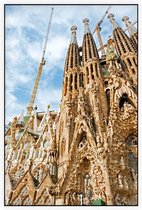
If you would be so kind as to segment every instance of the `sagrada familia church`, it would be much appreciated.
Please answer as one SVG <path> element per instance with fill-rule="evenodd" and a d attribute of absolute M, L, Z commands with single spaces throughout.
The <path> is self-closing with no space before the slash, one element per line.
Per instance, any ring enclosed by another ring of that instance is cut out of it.
<path fill-rule="evenodd" d="M 5 133 L 5 205 L 65 205 L 69 206 L 82 205 L 138 205 L 137 174 L 137 90 L 137 31 L 126 15 L 122 20 L 128 29 L 129 35 L 117 24 L 113 14 L 109 14 L 108 17 L 112 26 L 112 36 L 108 38 L 104 54 L 100 57 L 93 37 L 89 27 L 89 21 L 86 17 L 83 21 L 84 30 L 82 46 L 78 46 L 77 37 L 77 27 L 72 25 L 71 32 L 71 39 L 66 56 L 64 70 L 62 90 L 62 98 L 59 112 L 52 111 L 48 105 L 46 112 L 38 112 L 36 107 L 27 107 L 27 115 L 15 116 Z"/>

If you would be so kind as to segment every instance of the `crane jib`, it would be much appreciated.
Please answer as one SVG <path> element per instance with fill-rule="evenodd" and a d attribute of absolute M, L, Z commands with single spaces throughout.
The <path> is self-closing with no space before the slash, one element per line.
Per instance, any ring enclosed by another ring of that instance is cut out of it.
<path fill-rule="evenodd" d="M 33 109 L 34 104 L 35 100 L 38 87 L 42 71 L 43 65 L 45 65 L 45 61 L 46 62 L 44 58 L 46 51 L 48 39 L 50 29 L 51 25 L 51 22 L 53 14 L 53 9 L 52 7 L 51 12 L 48 25 L 47 31 L 46 35 L 45 42 L 43 50 L 43 52 L 41 60 L 37 74 L 34 85 L 30 100 L 30 102 L 27 108 L 27 114 L 30 115 Z"/>

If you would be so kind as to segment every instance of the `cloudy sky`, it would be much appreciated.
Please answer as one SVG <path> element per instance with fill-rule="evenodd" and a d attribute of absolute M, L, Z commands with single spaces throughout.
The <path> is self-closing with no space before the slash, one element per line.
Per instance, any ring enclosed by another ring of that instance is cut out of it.
<path fill-rule="evenodd" d="M 15 115 L 19 115 L 23 109 L 26 114 L 26 107 L 29 103 L 30 97 L 38 69 L 42 54 L 49 18 L 52 6 L 44 5 L 24 5 L 26 6 L 18 5 L 7 5 L 5 8 L 5 115 L 5 119 L 7 124 Z M 47 50 L 45 58 L 46 60 L 46 65 L 44 66 L 37 94 L 35 103 L 38 107 L 38 111 L 45 111 L 47 104 L 51 104 L 51 110 L 58 110 L 61 98 L 62 83 L 64 66 L 67 49 L 69 45 L 71 36 L 70 29 L 72 25 L 77 25 L 77 32 L 78 46 L 82 45 L 84 27 L 82 22 L 85 17 L 89 18 L 91 31 L 93 31 L 96 25 L 108 7 L 108 5 L 86 6 L 88 5 L 78 6 L 65 6 L 61 5 L 59 6 L 54 6 L 54 12 L 47 46 Z M 122 28 L 125 28 L 124 24 L 121 20 L 125 15 L 129 16 L 132 23 L 137 19 L 137 7 L 133 5 L 120 6 L 113 5 L 110 12 L 114 13 L 116 21 Z M 112 27 L 107 17 L 101 25 L 104 44 L 106 43 L 107 39 L 111 34 Z M 98 47 L 98 42 L 95 34 L 94 37 Z"/>

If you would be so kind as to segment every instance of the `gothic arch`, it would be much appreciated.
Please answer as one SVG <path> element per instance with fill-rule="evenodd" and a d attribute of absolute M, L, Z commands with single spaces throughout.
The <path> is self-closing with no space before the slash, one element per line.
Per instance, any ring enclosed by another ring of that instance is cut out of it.
<path fill-rule="evenodd" d="M 72 141 L 78 142 L 77 144 L 77 146 L 79 142 L 81 137 L 86 137 L 86 139 L 91 145 L 92 143 L 92 147 L 96 148 L 96 142 L 94 136 L 96 134 L 92 133 L 92 131 L 89 125 L 89 121 L 88 123 L 84 120 L 78 120 L 78 122 L 76 122 L 75 132 L 74 132 L 75 134 L 73 138 L 74 140 Z"/>

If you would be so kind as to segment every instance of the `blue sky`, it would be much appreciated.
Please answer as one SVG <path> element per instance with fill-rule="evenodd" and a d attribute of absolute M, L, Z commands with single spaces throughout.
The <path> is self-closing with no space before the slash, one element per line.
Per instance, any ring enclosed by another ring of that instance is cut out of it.
<path fill-rule="evenodd" d="M 6 58 L 5 71 L 5 105 L 6 123 L 12 120 L 13 117 L 20 114 L 23 109 L 26 114 L 26 107 L 29 103 L 30 97 L 36 76 L 41 58 L 51 9 L 52 6 L 41 6 L 37 5 L 33 6 L 28 5 L 24 6 L 18 5 L 20 6 L 6 6 L 5 15 L 5 45 L 6 43 L 5 52 Z M 85 17 L 89 18 L 91 31 L 93 31 L 97 23 L 103 15 L 108 6 L 103 5 L 91 6 L 61 6 L 54 6 L 54 12 L 47 47 L 47 51 L 45 56 L 46 60 L 46 65 L 44 66 L 39 86 L 35 103 L 38 107 L 38 111 L 45 111 L 47 104 L 51 104 L 51 110 L 58 110 L 61 98 L 62 83 L 65 59 L 70 40 L 71 34 L 70 29 L 72 25 L 77 25 L 77 40 L 80 47 L 82 44 L 84 27 L 82 22 Z M 110 12 L 114 14 L 117 23 L 123 28 L 125 28 L 124 24 L 121 20 L 125 15 L 129 16 L 131 22 L 137 20 L 137 7 L 128 5 L 118 6 L 113 5 Z M 105 44 L 109 35 L 111 35 L 112 27 L 108 18 L 105 19 L 101 26 L 104 44 Z M 98 47 L 98 42 L 96 37 L 94 34 L 94 38 Z"/>

